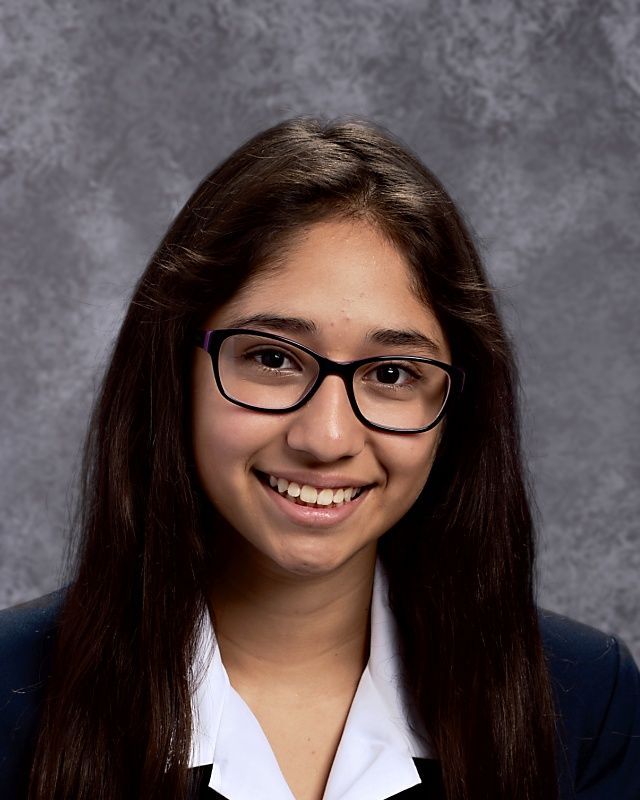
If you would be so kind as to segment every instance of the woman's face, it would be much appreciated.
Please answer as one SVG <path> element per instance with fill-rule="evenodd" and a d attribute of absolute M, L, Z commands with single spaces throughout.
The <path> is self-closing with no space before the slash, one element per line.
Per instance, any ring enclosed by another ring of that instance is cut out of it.
<path fill-rule="evenodd" d="M 421 493 L 433 462 L 441 426 L 420 434 L 397 434 L 370 429 L 355 417 L 341 377 L 329 375 L 306 405 L 291 413 L 268 414 L 239 407 L 226 400 L 217 389 L 209 355 L 198 347 L 193 363 L 193 436 L 196 465 L 205 493 L 230 526 L 231 540 L 267 568 L 291 575 L 322 575 L 345 565 L 350 559 L 375 551 L 377 540 L 403 516 Z M 450 351 L 435 316 L 417 296 L 405 257 L 373 227 L 362 221 L 327 221 L 310 226 L 298 234 L 275 265 L 244 286 L 231 302 L 208 317 L 206 328 L 248 327 L 290 338 L 335 361 L 349 361 L 376 355 L 426 355 L 450 363 Z M 357 499 L 328 506 L 306 506 L 269 485 L 269 476 L 320 490 L 363 487 Z M 379 330 L 419 333 L 435 341 L 441 350 L 436 355 L 417 346 L 375 343 L 373 336 Z M 262 324 L 246 320 L 262 314 Z"/>

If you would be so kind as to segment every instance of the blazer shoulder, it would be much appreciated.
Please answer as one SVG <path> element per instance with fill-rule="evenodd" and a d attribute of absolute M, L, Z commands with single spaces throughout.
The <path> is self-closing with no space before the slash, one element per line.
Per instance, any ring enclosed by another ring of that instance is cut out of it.
<path fill-rule="evenodd" d="M 42 665 L 42 656 L 46 654 L 52 641 L 66 590 L 62 589 L 40 598 L 0 611 L 0 688 L 13 690 L 36 679 Z"/>
<path fill-rule="evenodd" d="M 59 590 L 38 599 L 0 611 L 0 786 L 12 788 L 9 797 L 20 797 L 26 785 L 32 749 L 46 683 L 49 673 L 57 622 L 64 599 L 65 590 Z"/>
<path fill-rule="evenodd" d="M 542 640 L 556 706 L 559 747 L 559 770 L 579 792 L 584 791 L 591 800 L 612 797 L 622 800 L 640 798 L 640 676 L 637 665 L 625 644 L 616 637 L 567 617 L 542 609 L 539 613 Z"/>
<path fill-rule="evenodd" d="M 32 600 L 0 610 L 0 643 L 4 643 L 14 636 L 20 637 L 32 633 L 37 636 L 39 628 L 53 626 L 59 614 L 68 588 L 64 587 L 50 593 Z"/>

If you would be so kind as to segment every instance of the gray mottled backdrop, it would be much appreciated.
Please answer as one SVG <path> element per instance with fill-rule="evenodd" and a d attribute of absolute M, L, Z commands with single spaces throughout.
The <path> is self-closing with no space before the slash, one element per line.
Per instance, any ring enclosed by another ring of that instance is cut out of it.
<path fill-rule="evenodd" d="M 7 0 L 0 11 L 2 80 L 0 111 L 2 211 L 0 533 L 0 605 L 10 605 L 58 586 L 78 453 L 94 391 L 132 286 L 168 223 L 203 174 L 253 132 L 286 116 L 302 113 L 363 115 L 384 124 L 416 150 L 461 203 L 478 234 L 491 277 L 503 293 L 505 317 L 517 347 L 522 370 L 525 440 L 541 515 L 541 600 L 549 607 L 623 635 L 640 657 L 640 500 L 640 345 L 638 261 L 640 192 L 640 9 L 637 0 L 540 0 L 533 2 L 450 0 L 323 0 L 219 0 L 212 2 L 153 0 Z"/>

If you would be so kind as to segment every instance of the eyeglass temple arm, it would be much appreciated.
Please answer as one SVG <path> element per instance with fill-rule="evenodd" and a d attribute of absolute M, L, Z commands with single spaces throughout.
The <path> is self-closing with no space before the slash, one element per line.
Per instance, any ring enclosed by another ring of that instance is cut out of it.
<path fill-rule="evenodd" d="M 193 340 L 196 345 L 201 347 L 208 352 L 210 340 L 213 333 L 213 330 L 199 330 L 194 332 Z"/>

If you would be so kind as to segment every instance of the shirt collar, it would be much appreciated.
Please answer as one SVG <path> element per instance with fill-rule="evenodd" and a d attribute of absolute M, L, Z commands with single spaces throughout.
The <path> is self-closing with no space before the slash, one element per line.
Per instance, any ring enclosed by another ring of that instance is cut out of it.
<path fill-rule="evenodd" d="M 386 575 L 378 558 L 374 576 L 371 617 L 370 656 L 357 688 L 329 776 L 323 800 L 383 800 L 422 782 L 412 758 L 433 758 L 428 742 L 408 710 L 402 686 L 402 672 L 395 621 L 389 607 Z M 257 797 L 268 797 L 272 800 L 294 800 L 267 739 L 252 711 L 231 685 L 221 658 L 209 616 L 204 620 L 194 666 L 196 687 L 193 698 L 194 723 L 190 767 L 213 764 L 209 786 L 230 800 L 253 800 Z"/>

